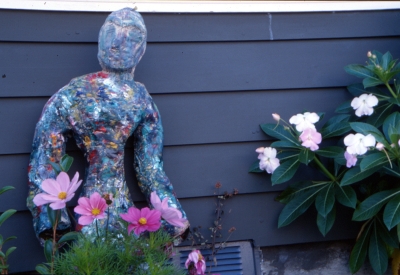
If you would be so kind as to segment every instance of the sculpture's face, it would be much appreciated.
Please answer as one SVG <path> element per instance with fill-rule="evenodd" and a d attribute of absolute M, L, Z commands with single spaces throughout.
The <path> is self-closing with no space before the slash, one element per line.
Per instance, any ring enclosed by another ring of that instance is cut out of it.
<path fill-rule="evenodd" d="M 99 48 L 98 57 L 101 64 L 108 69 L 115 71 L 121 71 L 132 70 L 137 65 L 145 50 L 146 44 L 146 34 L 137 27 L 130 25 L 122 27 L 110 22 L 106 22 L 101 29 L 99 37 Z"/>

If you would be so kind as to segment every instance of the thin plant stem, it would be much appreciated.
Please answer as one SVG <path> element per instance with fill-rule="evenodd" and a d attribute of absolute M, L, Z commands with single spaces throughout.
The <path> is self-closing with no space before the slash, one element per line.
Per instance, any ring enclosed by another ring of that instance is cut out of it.
<path fill-rule="evenodd" d="M 105 241 L 107 241 L 108 231 L 109 227 L 108 229 L 109 221 L 109 207 L 107 207 L 107 215 L 106 228 L 105 237 Z"/>
<path fill-rule="evenodd" d="M 53 233 L 52 250 L 51 268 L 51 274 L 54 274 L 54 262 L 56 250 L 56 232 L 58 224 L 59 217 L 60 213 L 60 210 L 57 210 L 56 213 L 56 217 L 55 222 L 53 226 Z"/>
<path fill-rule="evenodd" d="M 320 161 L 317 157 L 316 155 L 314 158 L 314 160 L 319 167 L 326 176 L 334 182 L 336 181 L 336 178 L 332 175 Z"/>
<path fill-rule="evenodd" d="M 388 83 L 389 82 L 385 82 L 385 86 L 387 87 L 389 91 L 395 99 L 396 98 L 397 98 L 396 92 L 395 94 L 391 87 Z"/>
<path fill-rule="evenodd" d="M 97 236 L 100 240 L 99 230 L 98 232 L 98 222 L 96 218 L 95 220 L 96 230 Z"/>

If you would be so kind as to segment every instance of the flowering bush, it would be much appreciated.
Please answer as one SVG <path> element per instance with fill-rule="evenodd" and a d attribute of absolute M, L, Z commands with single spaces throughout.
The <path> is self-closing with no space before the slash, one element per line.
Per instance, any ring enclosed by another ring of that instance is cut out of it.
<path fill-rule="evenodd" d="M 262 124 L 261 129 L 268 135 L 277 139 L 268 148 L 258 148 L 259 158 L 250 168 L 250 172 L 266 172 L 272 174 L 271 179 L 273 185 L 290 181 L 300 168 L 304 169 L 303 165 L 321 171 L 324 176 L 323 180 L 305 180 L 290 185 L 277 199 L 286 204 L 279 216 L 278 227 L 287 226 L 314 204 L 317 211 L 316 223 L 320 232 L 325 236 L 333 226 L 336 215 L 336 204 L 341 204 L 353 211 L 352 221 L 363 222 L 351 255 L 349 263 L 351 272 L 356 273 L 364 262 L 367 256 L 372 267 L 377 274 L 383 274 L 387 269 L 389 260 L 392 256 L 392 269 L 395 275 L 399 269 L 400 255 L 399 251 L 400 227 L 400 188 L 399 184 L 400 172 L 400 86 L 397 82 L 400 76 L 400 65 L 388 52 L 384 54 L 374 51 L 368 53 L 368 61 L 366 65 L 349 65 L 345 67 L 346 72 L 363 79 L 362 84 L 352 84 L 347 89 L 354 98 L 340 105 L 336 110 L 338 114 L 329 119 L 321 128 L 315 125 L 322 119 L 323 114 L 308 112 L 295 115 L 286 122 L 274 113 L 273 118 L 279 124 Z M 337 145 L 332 146 L 336 141 Z"/>

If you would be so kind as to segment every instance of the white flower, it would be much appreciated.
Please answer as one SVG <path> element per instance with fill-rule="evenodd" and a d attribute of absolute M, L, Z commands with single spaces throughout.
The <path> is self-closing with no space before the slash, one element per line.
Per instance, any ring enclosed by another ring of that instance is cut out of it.
<path fill-rule="evenodd" d="M 347 147 L 346 151 L 350 154 L 355 155 L 362 155 L 366 153 L 368 149 L 368 147 L 372 147 L 375 146 L 376 141 L 374 137 L 370 134 L 366 136 L 363 135 L 359 133 L 355 134 L 351 134 L 347 135 L 344 139 L 344 143 Z"/>
<path fill-rule="evenodd" d="M 301 132 L 306 129 L 309 128 L 315 129 L 314 123 L 318 122 L 319 120 L 319 116 L 315 113 L 306 112 L 303 114 L 298 114 L 296 115 L 291 117 L 289 121 L 292 124 L 296 125 L 296 130 L 300 132 Z"/>
<path fill-rule="evenodd" d="M 356 97 L 352 100 L 351 105 L 356 111 L 355 114 L 359 117 L 363 116 L 364 115 L 370 115 L 374 112 L 373 107 L 377 105 L 378 101 L 377 97 L 372 94 L 366 95 L 368 94 L 363 94 L 359 96 L 361 97 Z"/>
<path fill-rule="evenodd" d="M 256 152 L 259 153 L 258 159 L 260 159 L 259 166 L 260 170 L 266 170 L 268 174 L 269 173 L 272 174 L 276 168 L 280 166 L 279 160 L 280 159 L 276 158 L 277 152 L 275 148 L 268 147 L 264 148 L 263 152 L 261 154 L 261 149 L 262 147 L 258 148 L 257 148 Z"/>
<path fill-rule="evenodd" d="M 383 144 L 379 142 L 378 142 L 375 147 L 376 147 L 377 150 L 381 151 L 385 148 Z"/>

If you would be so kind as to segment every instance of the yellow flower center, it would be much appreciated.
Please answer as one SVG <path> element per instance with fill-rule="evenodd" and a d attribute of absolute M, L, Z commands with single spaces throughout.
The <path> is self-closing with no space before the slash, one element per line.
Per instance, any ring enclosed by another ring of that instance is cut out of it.
<path fill-rule="evenodd" d="M 67 193 L 63 191 L 58 194 L 58 198 L 62 200 L 67 198 Z"/>
<path fill-rule="evenodd" d="M 98 215 L 99 215 L 101 211 L 97 208 L 93 208 L 95 209 L 91 209 L 93 210 L 91 211 L 93 215 L 97 216 Z"/>
<path fill-rule="evenodd" d="M 147 223 L 147 219 L 143 217 L 142 216 L 139 220 L 139 223 L 142 225 L 146 225 Z"/>

